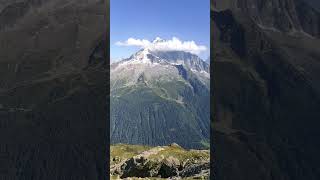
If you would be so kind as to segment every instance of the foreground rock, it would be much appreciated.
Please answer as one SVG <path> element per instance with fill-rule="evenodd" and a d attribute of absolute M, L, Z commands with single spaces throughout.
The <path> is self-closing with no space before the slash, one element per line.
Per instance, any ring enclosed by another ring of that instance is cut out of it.
<path fill-rule="evenodd" d="M 208 179 L 209 175 L 210 163 L 209 165 L 210 159 L 209 150 L 186 150 L 176 144 L 174 144 L 167 146 L 150 147 L 146 146 L 130 145 L 119 144 L 117 145 L 111 146 L 111 165 L 110 170 L 111 176 L 115 177 L 124 178 L 136 177 L 145 178 L 153 177 L 164 178 L 197 178 Z"/>

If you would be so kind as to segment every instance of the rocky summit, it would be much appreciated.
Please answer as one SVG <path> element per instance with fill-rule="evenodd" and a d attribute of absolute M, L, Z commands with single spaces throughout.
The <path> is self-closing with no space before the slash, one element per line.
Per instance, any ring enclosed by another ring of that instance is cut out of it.
<path fill-rule="evenodd" d="M 208 179 L 210 172 L 209 164 L 210 155 L 208 150 L 186 150 L 176 144 L 172 144 L 168 146 L 160 146 L 154 147 L 138 145 L 117 144 L 111 146 L 111 155 L 110 162 L 111 166 L 110 173 L 111 179 L 142 178 L 149 179 L 147 178 L 158 179 Z"/>

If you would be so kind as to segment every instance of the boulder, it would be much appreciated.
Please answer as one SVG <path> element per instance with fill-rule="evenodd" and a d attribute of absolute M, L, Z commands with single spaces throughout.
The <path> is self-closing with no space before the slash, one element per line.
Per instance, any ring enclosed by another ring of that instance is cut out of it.
<path fill-rule="evenodd" d="M 168 158 L 163 160 L 161 164 L 161 167 L 158 173 L 162 178 L 166 178 L 176 176 L 179 174 L 179 170 L 178 169 L 180 166 L 180 161 L 178 159 L 171 156 Z"/>
<path fill-rule="evenodd" d="M 122 170 L 123 170 L 121 178 L 132 177 L 156 177 L 160 168 L 160 163 L 158 162 L 149 160 L 143 156 L 138 156 L 140 157 L 135 157 L 131 158 L 122 165 Z"/>

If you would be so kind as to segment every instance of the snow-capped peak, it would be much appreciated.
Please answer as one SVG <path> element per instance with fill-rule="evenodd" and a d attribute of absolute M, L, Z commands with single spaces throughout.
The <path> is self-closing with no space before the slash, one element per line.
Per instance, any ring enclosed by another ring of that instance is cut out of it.
<path fill-rule="evenodd" d="M 151 64 L 160 63 L 161 59 L 155 55 L 154 54 L 149 48 L 145 48 L 140 50 L 134 54 L 129 58 L 122 61 L 124 63 L 129 64 L 133 63 L 135 64 L 139 63 L 138 64 L 142 63 L 147 64 Z"/>
<path fill-rule="evenodd" d="M 204 61 L 196 55 L 188 52 L 180 51 L 154 51 L 148 48 L 144 48 L 134 54 L 129 58 L 123 61 L 123 63 L 128 64 L 142 64 L 140 63 L 147 64 L 155 65 L 157 64 L 170 65 L 170 64 L 174 66 L 178 65 L 182 65 L 191 70 L 195 70 L 200 72 L 204 71 L 209 73 L 209 65 Z M 155 40 L 162 41 L 160 40 L 162 39 L 158 38 Z"/>
<path fill-rule="evenodd" d="M 152 54 L 151 53 L 150 49 L 146 48 L 144 49 L 143 49 L 139 51 L 135 54 L 132 56 L 132 60 L 134 61 L 138 61 L 144 63 L 152 63 L 152 59 L 154 58 Z"/>
<path fill-rule="evenodd" d="M 143 49 L 135 54 L 134 57 L 139 60 L 147 60 L 148 58 L 149 53 L 150 55 L 150 50 L 148 48 L 144 48 L 146 49 Z"/>

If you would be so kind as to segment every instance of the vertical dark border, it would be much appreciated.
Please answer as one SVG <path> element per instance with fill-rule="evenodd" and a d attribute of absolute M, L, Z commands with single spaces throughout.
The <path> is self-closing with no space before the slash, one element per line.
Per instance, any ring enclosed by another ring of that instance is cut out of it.
<path fill-rule="evenodd" d="M 106 76 L 106 110 L 107 114 L 106 119 L 106 144 L 105 142 L 106 150 L 106 157 L 105 161 L 106 179 L 109 179 L 110 177 L 110 0 L 105 0 L 106 2 L 106 21 L 107 25 L 106 32 L 106 67 L 107 71 Z"/>
<path fill-rule="evenodd" d="M 214 94 L 213 89 L 214 83 L 213 70 L 214 72 L 213 61 L 214 61 L 213 56 L 213 45 L 214 41 L 213 36 L 213 14 L 211 8 L 214 4 L 214 0 L 210 0 L 209 14 L 210 18 L 209 17 L 210 21 L 210 179 L 212 179 L 213 180 L 215 176 L 215 165 L 214 154 L 215 150 L 214 141 L 214 132 L 213 128 L 214 124 L 213 125 L 214 113 Z"/>

